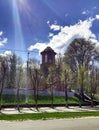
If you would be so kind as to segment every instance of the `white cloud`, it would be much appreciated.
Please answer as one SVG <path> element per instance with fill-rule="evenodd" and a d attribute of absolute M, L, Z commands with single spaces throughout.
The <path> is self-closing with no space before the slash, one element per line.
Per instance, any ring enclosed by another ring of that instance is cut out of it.
<path fill-rule="evenodd" d="M 50 23 L 50 21 L 47 21 L 48 26 Z"/>
<path fill-rule="evenodd" d="M 99 15 L 96 15 L 96 19 L 99 19 Z"/>
<path fill-rule="evenodd" d="M 70 43 L 76 38 L 85 38 L 89 40 L 91 40 L 95 42 L 97 42 L 95 34 L 91 31 L 91 28 L 94 20 L 96 20 L 96 18 L 90 18 L 88 19 L 83 21 L 81 20 L 77 23 L 73 25 L 69 26 L 65 26 L 61 27 L 59 33 L 55 35 L 53 35 L 53 36 L 48 43 L 36 43 L 35 45 L 31 45 L 29 48 L 29 50 L 37 49 L 41 52 L 43 50 L 48 46 L 52 47 L 57 53 L 61 53 L 64 54 L 64 52 Z M 54 28 L 52 29 L 55 30 L 55 25 L 50 25 Z M 57 25 L 59 29 L 60 26 L 61 25 Z"/>
<path fill-rule="evenodd" d="M 89 14 L 89 10 L 85 10 L 81 13 L 84 15 L 88 15 Z"/>
<path fill-rule="evenodd" d="M 5 57 L 10 56 L 12 56 L 14 54 L 10 51 L 5 51 L 5 52 L 0 54 L 0 55 Z"/>
<path fill-rule="evenodd" d="M 36 43 L 35 45 L 31 45 L 28 49 L 30 51 L 35 50 L 33 49 L 38 49 L 40 52 L 44 50 L 45 47 L 46 49 L 47 45 L 46 43 Z"/>
<path fill-rule="evenodd" d="M 58 31 L 61 29 L 61 26 L 54 24 L 53 23 L 50 27 L 51 30 Z"/>
<path fill-rule="evenodd" d="M 0 32 L 0 48 L 2 45 L 3 47 L 5 43 L 6 44 L 8 40 L 7 38 L 3 38 L 2 34 L 3 36 L 3 32 L 1 30 Z"/>
<path fill-rule="evenodd" d="M 5 51 L 5 53 L 3 53 L 7 56 L 8 55 L 12 55 L 14 54 L 10 51 Z"/>
<path fill-rule="evenodd" d="M 0 30 L 0 36 L 4 35 L 3 34 L 2 30 L 1 32 Z"/>
<path fill-rule="evenodd" d="M 49 33 L 49 36 L 47 37 L 53 37 L 55 35 L 53 33 Z"/>
<path fill-rule="evenodd" d="M 2 38 L 4 39 L 0 39 L 0 48 L 2 45 L 3 47 L 5 43 L 6 44 L 8 40 L 7 38 Z"/>

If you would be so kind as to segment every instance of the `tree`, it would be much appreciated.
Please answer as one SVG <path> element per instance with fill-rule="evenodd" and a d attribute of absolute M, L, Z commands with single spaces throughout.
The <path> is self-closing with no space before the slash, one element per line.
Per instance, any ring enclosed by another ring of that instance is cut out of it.
<path fill-rule="evenodd" d="M 80 66 L 78 71 L 77 80 L 78 80 L 77 83 L 79 89 L 80 87 L 80 95 L 83 101 L 84 101 L 84 89 L 86 85 L 85 84 L 85 79 L 87 71 L 86 70 L 85 66 Z"/>
<path fill-rule="evenodd" d="M 48 84 L 49 84 L 50 91 L 51 93 L 51 107 L 53 108 L 54 97 L 54 93 L 53 93 L 55 85 L 54 86 L 54 82 L 58 81 L 57 80 L 56 73 L 56 67 L 57 66 L 53 65 L 49 67 L 48 70 L 47 83 Z"/>
<path fill-rule="evenodd" d="M 38 67 L 39 67 L 38 61 L 34 59 L 31 59 L 29 63 L 29 76 L 31 84 L 33 88 L 34 94 L 33 93 L 34 96 L 35 106 L 38 111 L 38 90 L 40 83 L 41 75 Z"/>
<path fill-rule="evenodd" d="M 9 80 L 8 87 L 11 88 L 15 88 L 16 80 L 16 61 L 17 63 L 16 54 L 15 56 L 14 54 L 10 56 L 9 61 Z"/>
<path fill-rule="evenodd" d="M 0 61 L 1 59 L 0 64 L 0 112 L 1 110 L 1 106 L 2 98 L 2 94 L 5 82 L 6 76 L 8 65 L 6 58 L 2 57 L 0 57 Z"/>
<path fill-rule="evenodd" d="M 68 90 L 67 91 L 68 83 L 68 74 L 66 70 L 64 72 L 64 83 L 65 91 L 65 95 L 66 107 L 68 107 L 68 101 L 67 103 L 68 99 L 68 92 L 67 94 Z"/>
<path fill-rule="evenodd" d="M 68 64 L 73 72 L 77 72 L 79 67 L 81 66 L 85 66 L 87 69 L 89 66 L 91 61 L 96 58 L 98 53 L 95 49 L 95 44 L 94 44 L 90 41 L 86 40 L 82 38 L 78 39 L 75 39 L 69 46 L 66 51 L 64 55 L 64 62 Z"/>
<path fill-rule="evenodd" d="M 65 54 L 64 57 L 64 62 L 68 64 L 70 67 L 73 73 L 75 73 L 76 81 L 77 83 L 78 77 L 78 71 L 80 74 L 81 81 L 79 85 L 80 85 L 81 95 L 82 93 L 82 99 L 84 98 L 83 96 L 84 86 L 83 81 L 84 83 L 84 70 L 83 70 L 84 68 L 87 72 L 88 68 L 89 70 L 90 64 L 92 61 L 97 59 L 99 55 L 99 54 L 95 49 L 95 44 L 94 44 L 90 41 L 86 40 L 82 38 L 78 39 L 76 39 L 71 43 L 67 49 Z"/>
<path fill-rule="evenodd" d="M 22 61 L 19 57 L 17 60 L 16 73 L 16 85 L 17 89 L 16 87 L 17 91 L 17 108 L 20 113 L 20 106 L 19 105 L 20 101 L 19 94 L 20 88 L 20 84 L 22 77 Z"/>

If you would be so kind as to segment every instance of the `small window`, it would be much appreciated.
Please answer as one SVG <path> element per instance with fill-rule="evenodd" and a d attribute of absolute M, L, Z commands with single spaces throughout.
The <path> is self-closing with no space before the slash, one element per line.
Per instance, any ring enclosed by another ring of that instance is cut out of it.
<path fill-rule="evenodd" d="M 47 53 L 45 56 L 45 63 L 47 63 L 48 59 Z"/>
<path fill-rule="evenodd" d="M 53 56 L 54 55 L 50 54 L 49 61 L 51 64 L 53 61 Z"/>

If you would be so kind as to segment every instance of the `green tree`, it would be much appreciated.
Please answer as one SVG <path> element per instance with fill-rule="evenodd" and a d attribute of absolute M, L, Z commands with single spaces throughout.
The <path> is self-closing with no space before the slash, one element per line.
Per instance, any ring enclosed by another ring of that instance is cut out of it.
<path fill-rule="evenodd" d="M 83 98 L 84 84 L 84 74 L 85 72 L 83 71 L 88 71 L 90 67 L 90 63 L 94 60 L 98 60 L 97 59 L 99 55 L 99 54 L 96 50 L 95 48 L 95 44 L 92 43 L 92 42 L 82 38 L 78 39 L 76 39 L 71 43 L 67 49 L 65 54 L 64 57 L 64 62 L 69 65 L 72 71 L 75 75 L 75 79 L 76 83 L 78 83 L 77 81 L 79 80 L 78 78 L 80 78 L 80 84 L 79 82 L 81 92 L 82 96 L 83 99 L 84 97 Z"/>
<path fill-rule="evenodd" d="M 73 72 L 77 72 L 79 67 L 81 66 L 85 66 L 87 69 L 90 65 L 90 62 L 96 58 L 98 53 L 95 49 L 95 44 L 94 44 L 90 41 L 86 40 L 82 38 L 78 39 L 75 39 L 69 46 L 66 51 L 64 55 L 64 62 L 68 64 Z"/>

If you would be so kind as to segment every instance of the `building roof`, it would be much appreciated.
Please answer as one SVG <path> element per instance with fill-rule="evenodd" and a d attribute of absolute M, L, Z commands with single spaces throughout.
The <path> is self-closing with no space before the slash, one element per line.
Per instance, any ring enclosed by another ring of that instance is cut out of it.
<path fill-rule="evenodd" d="M 56 54 L 56 52 L 54 52 L 54 50 L 50 47 L 48 45 L 48 47 L 44 49 L 45 50 L 41 52 L 41 54 L 50 52 Z"/>

